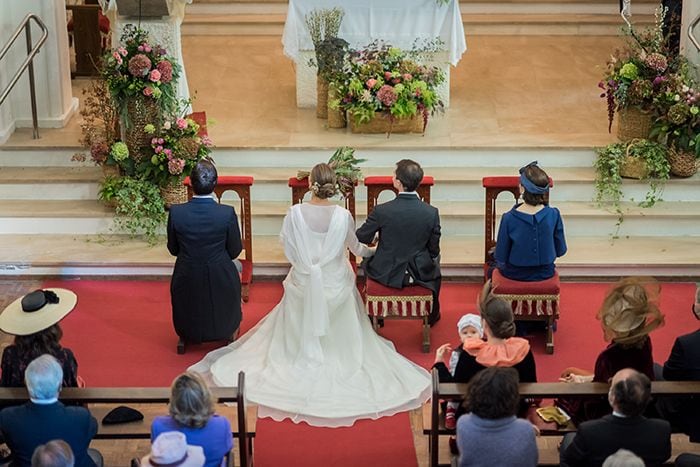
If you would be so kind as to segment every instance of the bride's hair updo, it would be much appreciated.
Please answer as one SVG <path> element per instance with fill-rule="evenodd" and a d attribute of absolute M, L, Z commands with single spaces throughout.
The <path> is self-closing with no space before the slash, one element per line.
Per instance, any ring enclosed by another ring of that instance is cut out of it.
<path fill-rule="evenodd" d="M 316 196 L 322 199 L 332 198 L 337 192 L 337 188 L 335 172 L 327 163 L 319 163 L 313 167 L 310 174 L 311 190 Z"/>

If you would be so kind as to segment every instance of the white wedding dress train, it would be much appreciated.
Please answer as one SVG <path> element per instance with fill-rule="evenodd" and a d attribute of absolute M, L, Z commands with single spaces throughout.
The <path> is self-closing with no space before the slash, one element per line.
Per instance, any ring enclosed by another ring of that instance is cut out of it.
<path fill-rule="evenodd" d="M 286 256 L 293 266 L 284 281 L 284 294 L 278 305 L 250 331 L 229 346 L 214 351 L 189 369 L 201 373 L 214 384 L 220 386 L 236 386 L 238 371 L 245 371 L 247 399 L 259 405 L 259 416 L 281 420 L 288 418 L 295 422 L 303 421 L 316 426 L 349 426 L 362 417 L 374 419 L 418 407 L 430 397 L 431 379 L 427 371 L 397 353 L 392 343 L 374 332 L 366 315 L 346 253 L 348 246 L 357 256 L 368 256 L 370 251 L 358 242 L 354 232 L 354 222 L 348 211 L 337 206 L 302 204 L 291 207 L 285 218 L 281 234 Z"/>

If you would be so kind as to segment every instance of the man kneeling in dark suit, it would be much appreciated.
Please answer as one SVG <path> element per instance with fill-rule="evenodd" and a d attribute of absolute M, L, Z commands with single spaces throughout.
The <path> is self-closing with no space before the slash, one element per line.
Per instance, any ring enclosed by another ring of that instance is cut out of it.
<path fill-rule="evenodd" d="M 85 407 L 67 407 L 57 400 L 63 379 L 63 373 L 61 365 L 52 355 L 45 354 L 30 362 L 25 371 L 25 380 L 31 401 L 23 405 L 6 408 L 0 412 L 0 429 L 5 436 L 5 440 L 12 453 L 12 466 L 29 467 L 35 448 L 57 438 L 67 442 L 74 454 L 76 467 L 94 467 L 102 464 L 102 456 L 95 449 L 88 449 L 90 442 L 97 432 L 97 421 Z"/>
<path fill-rule="evenodd" d="M 627 449 L 643 459 L 646 466 L 660 466 L 671 456 L 670 425 L 666 420 L 644 418 L 642 414 L 651 398 L 651 383 L 647 376 L 627 367 L 619 371 L 613 376 L 608 397 L 613 413 L 600 419 L 585 422 L 580 425 L 577 432 L 566 435 L 560 449 L 561 466 L 601 466 L 607 457 L 621 449 Z"/>
<path fill-rule="evenodd" d="M 215 167 L 208 159 L 197 162 L 190 176 L 194 196 L 188 203 L 173 205 L 170 210 L 167 229 L 167 246 L 170 253 L 177 257 L 171 281 L 171 301 L 174 327 L 179 339 L 177 353 L 184 353 L 186 343 L 197 343 L 219 340 L 232 340 L 241 322 L 241 287 L 239 275 L 233 262 L 243 249 L 237 217 L 233 207 L 217 203 L 213 193 L 219 178 Z"/>
<path fill-rule="evenodd" d="M 428 321 L 432 325 L 440 319 L 439 294 L 441 279 L 439 263 L 441 229 L 438 210 L 420 199 L 416 191 L 423 178 L 423 171 L 420 165 L 412 160 L 405 159 L 397 162 L 393 180 L 394 186 L 399 193 L 394 200 L 376 206 L 368 216 L 366 222 L 355 232 L 359 241 L 366 244 L 372 243 L 378 232 L 379 238 L 375 255 L 365 260 L 364 267 L 367 276 L 386 286 L 400 289 L 408 285 L 414 284 L 423 286 L 433 291 L 433 307 Z"/>

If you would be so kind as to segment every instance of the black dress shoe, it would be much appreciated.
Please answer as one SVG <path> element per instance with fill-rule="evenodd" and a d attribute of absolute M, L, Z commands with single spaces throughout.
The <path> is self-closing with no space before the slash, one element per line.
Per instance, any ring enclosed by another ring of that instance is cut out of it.
<path fill-rule="evenodd" d="M 429 316 L 428 321 L 429 326 L 431 326 L 431 327 L 437 323 L 441 318 L 441 315 L 439 314 L 432 316 Z"/>
<path fill-rule="evenodd" d="M 185 352 L 185 343 L 183 339 L 181 337 L 178 341 L 177 348 L 177 354 L 184 354 Z"/>

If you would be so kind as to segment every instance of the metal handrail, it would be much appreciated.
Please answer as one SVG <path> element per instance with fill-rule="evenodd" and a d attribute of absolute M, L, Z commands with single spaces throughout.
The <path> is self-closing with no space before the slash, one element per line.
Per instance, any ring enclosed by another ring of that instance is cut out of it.
<path fill-rule="evenodd" d="M 698 14 L 694 20 L 690 23 L 687 33 L 688 33 L 688 37 L 693 44 L 696 48 L 696 49 L 700 51 L 700 43 L 693 33 L 694 29 L 700 22 L 700 14 Z"/>
<path fill-rule="evenodd" d="M 631 11 L 631 0 L 622 0 L 620 11 L 620 15 L 629 28 L 632 28 L 632 25 L 629 19 L 632 16 Z"/>
<path fill-rule="evenodd" d="M 46 26 L 40 18 L 34 14 L 28 14 L 14 33 L 8 42 L 0 52 L 0 61 L 7 54 L 11 47 L 20 35 L 24 28 L 26 35 L 27 57 L 8 84 L 0 97 L 0 106 L 3 103 L 25 70 L 29 69 L 29 77 L 31 104 L 33 128 L 33 139 L 39 139 L 37 110 L 36 107 L 36 95 L 33 60 L 48 37 L 48 30 Z M 31 29 L 30 20 L 34 20 L 43 32 L 36 45 L 32 46 Z"/>

